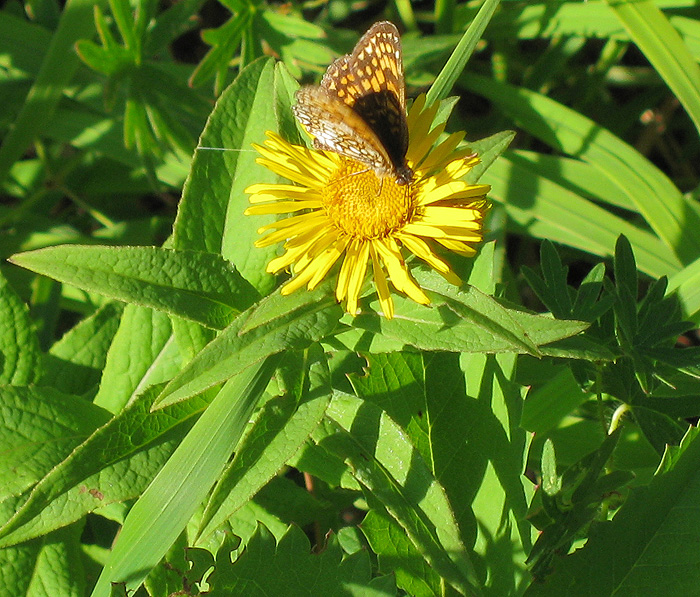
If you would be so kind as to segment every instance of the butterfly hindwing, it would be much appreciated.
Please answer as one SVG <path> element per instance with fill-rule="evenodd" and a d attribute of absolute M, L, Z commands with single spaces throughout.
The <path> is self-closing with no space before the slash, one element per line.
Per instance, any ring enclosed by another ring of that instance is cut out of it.
<path fill-rule="evenodd" d="M 320 87 L 303 87 L 297 94 L 297 103 L 293 108 L 294 114 L 308 132 L 314 136 L 314 144 L 316 148 L 335 152 L 368 165 L 374 169 L 381 170 L 385 164 L 390 163 L 390 159 L 380 141 L 364 120 L 351 109 L 336 98 L 330 96 Z M 383 175 L 391 173 L 382 171 Z"/>

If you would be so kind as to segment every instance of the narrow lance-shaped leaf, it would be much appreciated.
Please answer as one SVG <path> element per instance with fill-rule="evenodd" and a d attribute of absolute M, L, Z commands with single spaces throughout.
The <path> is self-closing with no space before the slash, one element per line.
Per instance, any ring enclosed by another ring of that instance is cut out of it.
<path fill-rule="evenodd" d="M 119 247 L 62 245 L 14 255 L 10 260 L 15 264 L 89 291 L 96 292 L 119 300 L 157 309 L 217 329 L 225 327 L 235 315 L 249 306 L 258 297 L 257 293 L 229 262 L 214 254 L 149 247 Z"/>
<path fill-rule="evenodd" d="M 169 383 L 154 407 L 159 408 L 197 394 L 240 373 L 252 364 L 259 362 L 268 356 L 289 349 L 302 349 L 330 334 L 336 328 L 341 312 L 333 297 L 329 295 L 329 283 L 324 283 L 316 291 L 298 293 L 285 297 L 275 293 L 238 318 L 191 361 L 182 372 Z"/>

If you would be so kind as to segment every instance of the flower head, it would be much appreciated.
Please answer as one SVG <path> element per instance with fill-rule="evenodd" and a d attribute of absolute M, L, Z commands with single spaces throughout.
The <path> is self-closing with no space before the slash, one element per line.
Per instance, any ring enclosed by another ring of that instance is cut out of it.
<path fill-rule="evenodd" d="M 358 310 L 358 302 L 369 263 L 383 313 L 388 318 L 393 317 L 394 307 L 388 284 L 420 304 L 429 304 L 430 300 L 409 273 L 404 258 L 404 251 L 414 254 L 452 283 L 460 285 L 461 281 L 435 249 L 437 245 L 468 257 L 475 253 L 474 246 L 482 240 L 482 220 L 488 208 L 486 196 L 490 186 L 469 184 L 460 180 L 479 160 L 471 150 L 456 149 L 464 134 L 452 134 L 438 144 L 444 123 L 431 128 L 438 104 L 425 109 L 425 96 L 415 100 L 408 114 L 409 139 L 406 161 L 414 174 L 410 184 L 399 184 L 389 176 L 380 178 L 363 164 L 331 152 L 311 149 L 291 144 L 271 132 L 263 146 L 255 146 L 261 155 L 257 162 L 297 184 L 256 184 L 247 189 L 252 205 L 245 214 L 295 214 L 258 229 L 267 235 L 255 242 L 258 247 L 284 242 L 284 253 L 269 262 L 267 272 L 274 273 L 293 266 L 293 276 L 282 288 L 282 294 L 288 294 L 304 285 L 311 289 L 318 285 L 335 264 L 340 261 L 336 289 L 336 300 L 346 303 L 347 312 L 354 315 Z"/>

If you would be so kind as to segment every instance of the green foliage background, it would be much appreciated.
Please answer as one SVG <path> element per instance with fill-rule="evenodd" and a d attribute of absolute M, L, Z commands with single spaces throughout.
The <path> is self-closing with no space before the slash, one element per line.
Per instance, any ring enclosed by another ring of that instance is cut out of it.
<path fill-rule="evenodd" d="M 32 0 L 6 3 L 0 12 L 0 253 L 0 595 L 449 595 L 698 595 L 697 543 L 700 539 L 700 440 L 694 424 L 700 414 L 700 351 L 695 330 L 700 319 L 700 67 L 700 8 L 694 0 L 484 2 L 292 2 L 182 0 L 178 3 Z M 449 259 L 468 284 L 456 289 L 414 261 L 410 271 L 434 301 L 429 309 L 396 296 L 396 319 L 382 319 L 368 284 L 360 316 L 351 319 L 334 303 L 331 280 L 316 290 L 282 297 L 264 266 L 276 251 L 251 246 L 265 218 L 243 217 L 249 184 L 276 181 L 250 148 L 273 129 L 291 141 L 305 142 L 289 110 L 299 81 L 312 82 L 374 22 L 388 18 L 402 28 L 408 95 L 425 90 L 451 131 L 464 130 L 483 163 L 468 176 L 492 186 L 488 237 L 475 260 Z"/>

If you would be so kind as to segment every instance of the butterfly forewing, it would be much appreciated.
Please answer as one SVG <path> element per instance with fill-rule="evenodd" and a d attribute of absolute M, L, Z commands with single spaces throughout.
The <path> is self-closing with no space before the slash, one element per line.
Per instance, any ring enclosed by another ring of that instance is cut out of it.
<path fill-rule="evenodd" d="M 387 21 L 377 23 L 370 28 L 357 43 L 352 53 L 338 59 L 331 64 L 321 82 L 321 86 L 352 107 L 358 99 L 372 92 L 377 93 L 384 90 L 395 96 L 401 108 L 405 111 L 405 87 L 400 37 L 397 28 L 391 23 Z"/>
<path fill-rule="evenodd" d="M 310 134 L 315 137 L 315 145 L 364 163 L 381 177 L 392 175 L 400 185 L 411 181 L 412 173 L 405 161 L 408 144 L 408 131 L 405 108 L 405 89 L 400 40 L 397 28 L 391 22 L 380 22 L 371 27 L 359 41 L 351 54 L 342 57 L 332 63 L 325 74 L 319 87 L 304 87 L 297 92 L 294 113 Z"/>

